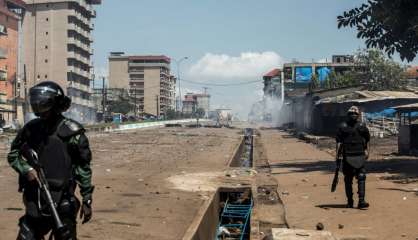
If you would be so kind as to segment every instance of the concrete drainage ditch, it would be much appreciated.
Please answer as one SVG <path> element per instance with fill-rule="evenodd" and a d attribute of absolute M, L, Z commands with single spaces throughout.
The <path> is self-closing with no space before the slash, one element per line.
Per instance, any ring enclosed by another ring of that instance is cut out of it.
<path fill-rule="evenodd" d="M 254 135 L 254 130 L 250 128 L 246 128 L 245 130 L 244 128 L 244 136 L 242 141 L 231 162 L 229 166 L 232 167 L 251 168 L 253 165 L 253 158 L 254 140 L 253 133 Z"/>
<path fill-rule="evenodd" d="M 201 240 L 206 239 L 233 240 L 237 239 L 242 240 L 246 240 L 250 239 L 250 221 L 253 204 L 252 193 L 251 188 L 219 188 L 211 200 L 206 203 L 199 212 L 196 218 L 183 238 L 184 239 Z"/>
<path fill-rule="evenodd" d="M 218 188 L 211 198 L 204 203 L 183 238 L 185 240 L 227 240 L 238 239 L 242 240 L 247 239 L 272 239 L 272 228 L 287 228 L 284 208 L 281 200 L 277 192 L 277 182 L 269 175 L 269 166 L 262 161 L 266 161 L 262 147 L 256 137 L 253 129 L 248 128 L 244 130 L 244 135 L 228 165 L 229 169 L 223 180 L 219 183 L 222 187 Z M 258 169 L 257 165 L 264 166 L 268 169 Z M 265 170 L 258 173 L 257 170 Z"/>

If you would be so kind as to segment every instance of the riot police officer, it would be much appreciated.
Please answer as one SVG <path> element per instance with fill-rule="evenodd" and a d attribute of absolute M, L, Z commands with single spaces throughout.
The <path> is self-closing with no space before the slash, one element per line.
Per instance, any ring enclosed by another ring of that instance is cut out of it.
<path fill-rule="evenodd" d="M 347 197 L 347 207 L 353 208 L 354 204 L 353 197 L 353 178 L 356 177 L 358 182 L 358 209 L 368 208 L 369 204 L 365 200 L 365 188 L 366 174 L 365 163 L 368 158 L 368 144 L 370 140 L 370 134 L 368 129 L 365 124 L 359 121 L 360 112 L 358 106 L 352 106 L 347 113 L 348 119 L 340 125 L 336 136 L 336 140 L 338 145 L 338 152 L 342 152 L 343 156 L 343 165 L 342 163 L 344 177 L 346 197 Z"/>
<path fill-rule="evenodd" d="M 26 124 L 18 133 L 11 146 L 11 150 L 8 155 L 8 161 L 10 165 L 19 175 L 19 191 L 23 193 L 23 201 L 26 209 L 25 214 L 19 221 L 19 231 L 17 239 L 34 240 L 44 239 L 45 235 L 52 230 L 55 239 L 61 239 L 54 230 L 54 225 L 45 203 L 44 195 L 40 191 L 36 172 L 31 165 L 22 158 L 23 146 L 28 146 L 36 152 L 44 170 L 53 199 L 57 206 L 57 210 L 72 239 L 76 239 L 76 222 L 78 210 L 84 224 L 92 218 L 92 195 L 94 188 L 91 182 L 92 172 L 90 165 L 91 153 L 88 140 L 82 125 L 71 119 L 65 117 L 61 114 L 68 110 L 71 104 L 71 100 L 64 93 L 62 88 L 54 82 L 46 81 L 36 85 L 30 89 L 29 96 L 32 109 L 37 117 Z M 80 188 L 80 193 L 82 197 L 82 204 L 75 196 L 76 185 Z"/>

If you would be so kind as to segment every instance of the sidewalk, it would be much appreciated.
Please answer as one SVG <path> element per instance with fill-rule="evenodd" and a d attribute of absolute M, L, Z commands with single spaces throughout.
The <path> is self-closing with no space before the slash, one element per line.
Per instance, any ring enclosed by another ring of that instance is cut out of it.
<path fill-rule="evenodd" d="M 366 198 L 371 204 L 370 210 L 348 209 L 344 208 L 345 203 L 344 184 L 341 174 L 339 184 L 335 193 L 330 193 L 330 185 L 333 177 L 334 167 L 334 158 L 327 153 L 319 150 L 314 146 L 300 141 L 282 132 L 275 130 L 261 130 L 261 139 L 271 167 L 272 173 L 279 183 L 279 193 L 285 205 L 288 223 L 291 228 L 297 228 L 313 230 L 319 222 L 325 226 L 325 230 L 331 231 L 335 235 L 343 239 L 353 239 L 355 235 L 359 239 L 393 240 L 400 239 L 418 239 L 418 198 L 417 191 L 418 181 L 401 181 L 406 178 L 405 171 L 409 174 L 413 168 L 418 176 L 418 160 L 405 158 L 375 161 L 371 160 L 368 165 L 370 172 L 367 177 Z M 356 183 L 353 189 L 356 193 Z"/>

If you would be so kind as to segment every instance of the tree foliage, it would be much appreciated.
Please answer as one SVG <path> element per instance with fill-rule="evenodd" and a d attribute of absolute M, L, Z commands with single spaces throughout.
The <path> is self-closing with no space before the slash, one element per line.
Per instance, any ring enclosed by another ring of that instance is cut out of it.
<path fill-rule="evenodd" d="M 333 71 L 330 73 L 324 86 L 331 88 L 352 86 L 362 84 L 366 85 L 369 90 L 399 90 L 403 88 L 406 82 L 405 79 L 405 68 L 393 60 L 386 57 L 382 51 L 375 49 L 359 49 L 355 55 L 355 65 L 351 70 L 338 74 Z"/>
<path fill-rule="evenodd" d="M 116 100 L 118 101 L 113 101 L 109 103 L 108 107 L 110 112 L 119 113 L 125 114 L 125 115 L 134 110 L 134 105 L 125 100 Z"/>
<path fill-rule="evenodd" d="M 367 48 L 379 48 L 385 51 L 389 57 L 393 55 L 395 51 L 399 53 L 402 60 L 406 60 L 411 61 L 415 58 L 418 51 L 418 0 L 370 0 L 365 4 L 363 4 L 359 7 L 346 11 L 341 16 L 337 16 L 338 28 L 345 27 L 356 27 L 358 32 L 357 37 L 365 40 Z"/>

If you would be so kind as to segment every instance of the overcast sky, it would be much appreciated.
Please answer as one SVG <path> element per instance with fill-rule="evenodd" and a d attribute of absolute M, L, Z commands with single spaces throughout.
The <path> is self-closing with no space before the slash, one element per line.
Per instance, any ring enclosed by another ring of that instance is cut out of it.
<path fill-rule="evenodd" d="M 349 54 L 359 48 L 364 46 L 363 41 L 356 39 L 356 31 L 349 29 L 337 29 L 336 17 L 344 11 L 360 5 L 366 1 L 360 0 L 324 0 L 318 1 L 304 0 L 133 0 L 103 0 L 103 4 L 97 8 L 97 17 L 95 21 L 94 42 L 95 54 L 93 59 L 98 75 L 107 74 L 107 57 L 110 51 L 121 51 L 131 54 L 163 54 L 175 59 L 187 56 L 189 59 L 181 63 L 182 93 L 189 91 L 203 91 L 204 85 L 184 82 L 188 81 L 221 84 L 261 80 L 257 83 L 231 87 L 209 86 L 208 92 L 212 95 L 212 107 L 229 107 L 242 116 L 246 116 L 251 105 L 262 97 L 262 75 L 275 67 L 279 67 L 284 62 L 294 59 L 301 61 L 317 61 L 331 58 L 332 54 Z M 176 67 L 174 63 L 171 70 L 177 75 Z"/>

